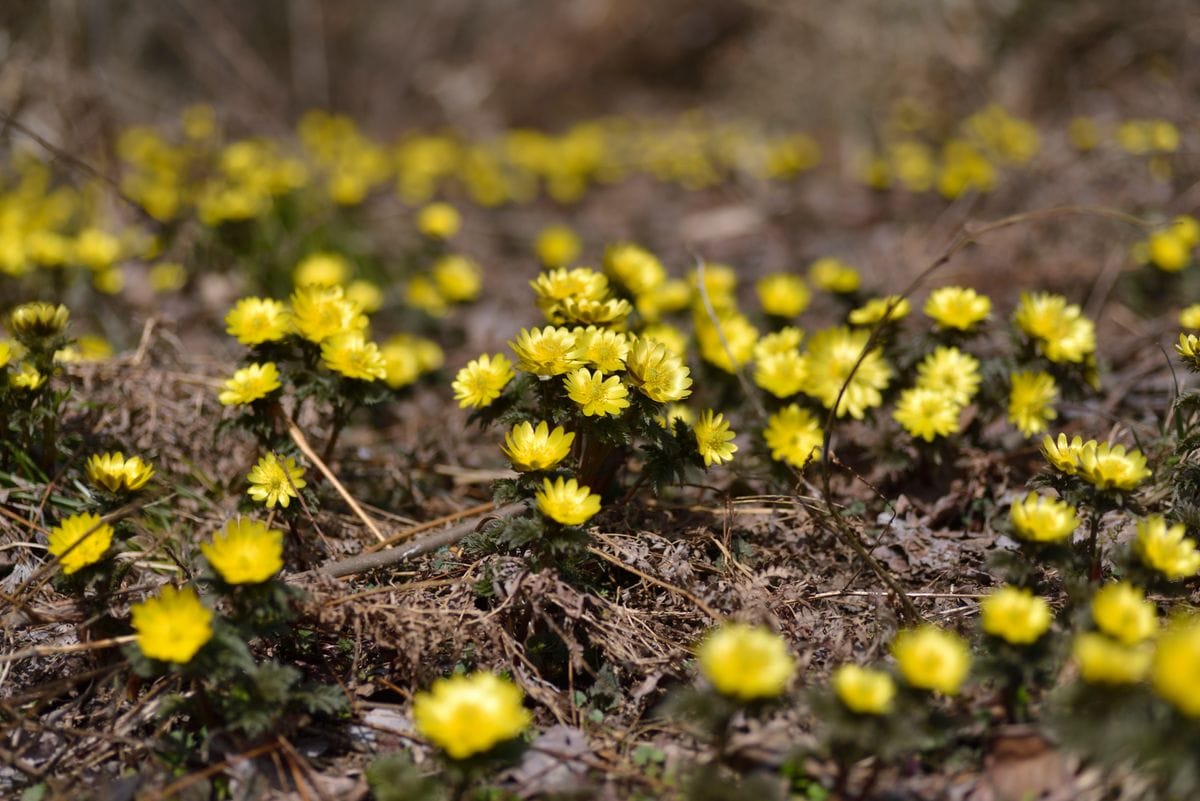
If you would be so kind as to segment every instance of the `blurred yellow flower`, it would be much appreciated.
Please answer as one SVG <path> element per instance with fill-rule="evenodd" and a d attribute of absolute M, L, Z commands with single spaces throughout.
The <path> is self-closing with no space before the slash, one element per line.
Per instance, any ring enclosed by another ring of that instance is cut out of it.
<path fill-rule="evenodd" d="M 296 266 L 293 273 L 293 283 L 297 288 L 312 286 L 334 286 L 344 284 L 349 277 L 351 270 L 348 260 L 340 254 L 329 252 L 317 252 L 305 256 Z"/>
<path fill-rule="evenodd" d="M 1064 296 L 1047 293 L 1032 293 L 1023 292 L 1013 319 L 1018 328 L 1035 341 L 1039 349 L 1050 361 L 1058 363 L 1079 363 L 1094 352 L 1096 347 L 1094 324 L 1082 314 L 1082 310 L 1078 305 L 1068 304 Z"/>
<path fill-rule="evenodd" d="M 1072 440 L 1068 442 L 1066 434 L 1060 433 L 1055 440 L 1048 435 L 1044 438 L 1041 447 L 1041 451 L 1049 464 L 1066 475 L 1075 475 L 1079 468 L 1079 456 L 1084 446 L 1083 438 L 1077 435 Z"/>
<path fill-rule="evenodd" d="M 544 478 L 542 489 L 538 490 L 535 497 L 537 507 L 542 514 L 559 523 L 570 526 L 582 525 L 600 510 L 601 500 L 599 495 L 591 493 L 589 487 L 579 485 L 576 479 L 566 479 L 560 477 L 552 482 L 550 478 Z"/>
<path fill-rule="evenodd" d="M 861 279 L 857 270 L 839 259 L 832 257 L 823 257 L 813 262 L 809 268 L 809 281 L 815 286 L 825 291 L 840 294 L 849 294 L 857 291 L 860 287 Z"/>
<path fill-rule="evenodd" d="M 345 297 L 350 301 L 356 304 L 363 313 L 370 314 L 376 312 L 382 307 L 384 299 L 383 292 L 377 284 L 364 279 L 357 279 L 348 284 L 345 289 Z"/>
<path fill-rule="evenodd" d="M 766 314 L 784 318 L 793 318 L 801 314 L 810 303 L 811 293 L 803 280 L 798 276 L 787 273 L 774 273 L 763 278 L 755 285 L 761 307 Z"/>
<path fill-rule="evenodd" d="M 480 672 L 464 676 L 456 676 L 437 680 L 428 692 L 419 692 L 413 700 L 413 719 L 419 733 L 444 751 L 452 759 L 460 760 L 486 752 L 500 744 L 520 736 L 532 723 L 532 716 L 523 706 L 523 694 L 517 686 L 492 674 Z"/>
<path fill-rule="evenodd" d="M 240 517 L 227 522 L 222 531 L 214 535 L 211 542 L 201 543 L 200 550 L 209 563 L 225 583 L 233 585 L 262 583 L 278 573 L 283 568 L 283 531 L 269 528 L 265 523 L 247 518 Z"/>
<path fill-rule="evenodd" d="M 321 344 L 321 353 L 322 363 L 331 370 L 349 379 L 368 381 L 384 379 L 387 373 L 385 360 L 376 344 L 366 340 L 363 334 L 358 332 L 340 334 L 326 339 Z"/>
<path fill-rule="evenodd" d="M 39 371 L 31 364 L 27 362 L 22 362 L 15 371 L 9 373 L 8 379 L 11 387 L 24 391 L 35 391 L 44 385 L 47 380 L 47 376 Z"/>
<path fill-rule="evenodd" d="M 796 468 L 803 468 L 808 464 L 820 460 L 824 437 L 819 421 L 811 412 L 794 404 L 790 405 L 771 415 L 764 433 L 764 438 L 773 459 L 787 463 Z"/>
<path fill-rule="evenodd" d="M 924 313 L 934 321 L 938 328 L 970 331 L 989 317 L 992 305 L 990 299 L 973 289 L 954 286 L 947 286 L 932 291 L 927 299 L 923 309 Z"/>
<path fill-rule="evenodd" d="M 1032 542 L 1057 542 L 1069 539 L 1080 523 L 1075 508 L 1066 502 L 1039 495 L 1035 492 L 1031 492 L 1022 500 L 1014 501 L 1010 510 L 1010 519 L 1014 533 L 1018 538 Z"/>
<path fill-rule="evenodd" d="M 1155 692 L 1180 712 L 1190 718 L 1200 718 L 1200 618 L 1194 613 L 1173 622 L 1159 639 L 1153 659 L 1151 678 Z"/>
<path fill-rule="evenodd" d="M 290 332 L 289 314 L 285 304 L 277 300 L 254 297 L 248 297 L 238 301 L 225 317 L 226 332 L 237 339 L 239 343 L 250 346 L 282 339 Z"/>
<path fill-rule="evenodd" d="M 658 258 L 646 249 L 630 243 L 618 243 L 607 248 L 604 255 L 603 264 L 605 273 L 635 296 L 645 295 L 659 288 L 667 279 L 666 272 Z"/>
<path fill-rule="evenodd" d="M 1085 632 L 1076 636 L 1073 645 L 1072 654 L 1084 681 L 1094 684 L 1120 685 L 1137 683 L 1145 677 L 1150 668 L 1153 652 L 1148 643 L 1136 645 L 1125 645 L 1102 634 L 1094 632 Z"/>
<path fill-rule="evenodd" d="M 940 391 L 952 398 L 960 406 L 971 402 L 978 390 L 981 379 L 979 361 L 973 356 L 954 347 L 941 346 L 925 356 L 917 366 L 916 387 Z"/>
<path fill-rule="evenodd" d="M 182 664 L 190 662 L 197 652 L 211 639 L 213 634 L 212 623 L 213 613 L 201 602 L 194 589 L 189 586 L 178 590 L 170 585 L 163 588 L 159 596 L 134 605 L 131 610 L 131 618 L 139 649 L 147 658 Z"/>
<path fill-rule="evenodd" d="M 100 560 L 111 545 L 114 533 L 113 528 L 94 513 L 82 513 L 66 517 L 48 533 L 48 552 L 58 558 L 64 574 L 69 575 Z"/>
<path fill-rule="evenodd" d="M 1178 317 L 1179 323 L 1182 327 L 1195 330 L 1200 329 L 1200 304 L 1192 304 L 1181 310 Z"/>
<path fill-rule="evenodd" d="M 437 202 L 426 205 L 419 210 L 417 216 L 417 227 L 420 233 L 432 239 L 441 240 L 447 240 L 453 237 L 459 230 L 461 226 L 461 215 L 455 207 L 445 202 Z"/>
<path fill-rule="evenodd" d="M 1022 434 L 1028 437 L 1046 430 L 1049 421 L 1057 418 L 1057 412 L 1052 405 L 1059 399 L 1059 391 L 1053 376 L 1045 372 L 1021 371 L 1009 374 L 1011 385 L 1008 406 L 1008 420 L 1015 425 Z"/>
<path fill-rule="evenodd" d="M 1153 637 L 1158 632 L 1158 617 L 1154 603 L 1146 599 L 1143 590 L 1125 582 L 1107 584 L 1097 591 L 1091 602 L 1092 616 L 1099 630 L 1126 645 L 1133 645 Z"/>
<path fill-rule="evenodd" d="M 22 304 L 13 309 L 9 317 L 9 327 L 13 334 L 20 339 L 29 340 L 41 340 L 61 335 L 66 329 L 69 319 L 69 312 L 66 306 L 36 301 Z"/>
<path fill-rule="evenodd" d="M 788 398 L 801 391 L 807 382 L 807 362 L 798 350 L 793 350 L 787 352 L 770 354 L 757 360 L 753 377 L 755 384 L 777 398 Z"/>
<path fill-rule="evenodd" d="M 888 322 L 896 322 L 906 317 L 911 309 L 909 301 L 896 295 L 891 295 L 868 300 L 865 304 L 849 312 L 847 319 L 851 325 L 861 327 L 872 327 L 886 318 Z"/>
<path fill-rule="evenodd" d="M 937 691 L 947 695 L 956 695 L 967 676 L 971 661 L 969 649 L 965 641 L 957 635 L 930 625 L 924 625 L 914 629 L 909 629 L 899 632 L 892 643 L 891 650 L 902 676 L 907 683 L 914 688 Z"/>
<path fill-rule="evenodd" d="M 477 263 L 465 256 L 457 254 L 448 254 L 438 259 L 433 266 L 431 274 L 438 291 L 443 298 L 452 303 L 462 303 L 474 300 L 479 296 L 482 288 L 482 271 Z"/>
<path fill-rule="evenodd" d="M 1027 645 L 1036 642 L 1050 627 L 1052 620 L 1051 608 L 1045 599 L 1036 596 L 1029 590 L 1011 586 L 1004 586 L 986 596 L 980 603 L 981 627 L 984 632 L 1014 645 Z"/>
<path fill-rule="evenodd" d="M 868 715 L 885 715 L 891 711 L 896 691 L 896 685 L 890 674 L 883 671 L 866 668 L 851 664 L 845 664 L 835 669 L 831 678 L 832 687 L 839 701 L 848 709 L 854 713 Z"/>
<path fill-rule="evenodd" d="M 572 229 L 564 225 L 553 225 L 543 229 L 538 235 L 534 247 L 536 254 L 543 265 L 548 268 L 567 267 L 578 258 L 582 248 L 581 242 Z"/>
<path fill-rule="evenodd" d="M 725 623 L 705 636 L 696 649 L 697 658 L 703 675 L 719 693 L 746 702 L 777 697 L 784 694 L 797 666 L 783 638 L 766 628 L 739 623 Z"/>
<path fill-rule="evenodd" d="M 327 286 L 314 284 L 296 288 L 291 297 L 291 320 L 297 332 L 306 339 L 319 345 L 330 337 L 365 330 L 369 322 L 357 305 L 344 297 L 344 289 L 340 286 Z"/>
<path fill-rule="evenodd" d="M 1126 451 L 1123 445 L 1113 445 L 1107 441 L 1099 443 L 1093 440 L 1084 444 L 1079 453 L 1078 474 L 1099 490 L 1113 489 L 1127 491 L 1134 489 L 1152 475 L 1144 456 L 1139 450 Z"/>
<path fill-rule="evenodd" d="M 892 370 L 877 347 L 872 349 L 859 361 L 869 340 L 869 333 L 864 330 L 855 331 L 845 327 L 836 327 L 817 332 L 811 337 L 805 357 L 809 382 L 804 392 L 817 399 L 828 409 L 837 404 L 837 417 L 848 415 L 856 419 L 862 419 L 868 409 L 878 406 L 883 402 L 882 392 L 888 385 L 892 376 Z"/>
<path fill-rule="evenodd" d="M 281 387 L 280 376 L 275 362 L 266 362 L 261 364 L 255 363 L 237 370 L 232 378 L 225 381 L 218 398 L 221 403 L 228 406 L 249 404 L 265 397 Z"/>
<path fill-rule="evenodd" d="M 960 427 L 959 419 L 962 408 L 950 393 L 934 389 L 918 387 L 902 390 L 892 417 L 913 437 L 932 443 L 936 438 L 948 436 L 958 432 Z"/>
<path fill-rule="evenodd" d="M 1181 522 L 1169 526 L 1162 515 L 1152 515 L 1136 521 L 1137 534 L 1133 544 L 1134 551 L 1144 565 L 1156 571 L 1169 580 L 1179 580 L 1191 578 L 1200 572 L 1200 553 L 1194 539 L 1185 538 L 1186 526 Z"/>

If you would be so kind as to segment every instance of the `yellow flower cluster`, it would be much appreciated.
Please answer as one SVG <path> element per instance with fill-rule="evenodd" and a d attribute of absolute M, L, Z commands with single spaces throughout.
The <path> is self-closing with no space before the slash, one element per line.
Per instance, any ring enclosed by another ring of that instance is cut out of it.
<path fill-rule="evenodd" d="M 1094 323 L 1083 315 L 1082 310 L 1078 305 L 1068 303 L 1065 297 L 1050 293 L 1033 293 L 1023 292 L 1013 318 L 1015 324 L 1035 345 L 1040 353 L 1054 363 L 1083 363 L 1094 356 L 1096 345 Z"/>
<path fill-rule="evenodd" d="M 1078 436 L 1068 442 L 1065 434 L 1059 434 L 1056 440 L 1047 435 L 1042 442 L 1042 453 L 1053 467 L 1067 475 L 1078 475 L 1098 490 L 1130 491 L 1141 485 L 1151 474 L 1144 456 L 1139 450 L 1126 450 L 1124 446 L 1093 440 L 1085 442 Z"/>

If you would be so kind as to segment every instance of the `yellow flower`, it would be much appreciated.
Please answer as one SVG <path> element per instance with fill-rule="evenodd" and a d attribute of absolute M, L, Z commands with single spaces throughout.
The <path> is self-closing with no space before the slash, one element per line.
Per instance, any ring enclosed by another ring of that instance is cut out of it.
<path fill-rule="evenodd" d="M 75 257 L 77 261 L 92 270 L 98 272 L 102 271 L 112 266 L 121 256 L 121 243 L 117 237 L 105 231 L 95 228 L 87 228 L 79 232 L 75 245 Z"/>
<path fill-rule="evenodd" d="M 252 498 L 270 508 L 277 504 L 285 508 L 289 505 L 291 498 L 298 497 L 298 491 L 306 486 L 303 468 L 297 466 L 293 457 L 285 457 L 282 461 L 273 453 L 268 453 L 259 459 L 248 475 L 250 486 L 248 493 Z"/>
<path fill-rule="evenodd" d="M 283 532 L 275 529 L 269 529 L 265 523 L 240 517 L 228 522 L 220 533 L 214 535 L 211 543 L 202 543 L 199 548 L 209 563 L 227 584 L 256 584 L 266 581 L 283 568 Z"/>
<path fill-rule="evenodd" d="M 926 355 L 917 366 L 917 375 L 916 386 L 939 391 L 949 396 L 959 405 L 965 405 L 973 399 L 978 390 L 981 379 L 979 370 L 980 364 L 976 358 L 954 347 L 938 347 L 932 352 Z"/>
<path fill-rule="evenodd" d="M 66 306 L 37 301 L 19 305 L 11 313 L 9 319 L 9 327 L 15 336 L 24 340 L 37 340 L 46 339 L 60 335 L 65 331 L 69 320 L 69 311 Z"/>
<path fill-rule="evenodd" d="M 1030 492 L 1023 500 L 1015 501 L 1010 508 L 1010 520 L 1015 534 L 1018 538 L 1032 542 L 1056 542 L 1069 539 L 1079 525 L 1076 509 L 1068 503 Z"/>
<path fill-rule="evenodd" d="M 630 243 L 618 243 L 607 248 L 604 255 L 603 265 L 605 273 L 635 296 L 645 295 L 657 289 L 666 281 L 666 273 L 659 259 L 646 249 Z"/>
<path fill-rule="evenodd" d="M 760 338 L 755 344 L 754 353 L 754 360 L 762 360 L 769 357 L 786 353 L 798 352 L 805 333 L 800 329 L 792 326 L 788 326 Z"/>
<path fill-rule="evenodd" d="M 183 664 L 188 663 L 213 635 L 212 622 L 213 614 L 200 600 L 193 588 L 187 587 L 180 590 L 167 585 L 158 597 L 148 599 L 131 607 L 132 625 L 136 632 L 138 647 L 147 658 Z"/>
<path fill-rule="evenodd" d="M 137 456 L 124 457 L 121 451 L 112 453 L 94 454 L 86 462 L 85 472 L 92 483 L 113 493 L 136 491 L 144 486 L 154 474 L 154 467 Z"/>
<path fill-rule="evenodd" d="M 449 254 L 438 259 L 432 267 L 431 275 L 439 293 L 446 300 L 452 303 L 465 303 L 476 299 L 482 290 L 482 271 L 477 263 L 465 256 L 457 254 Z"/>
<path fill-rule="evenodd" d="M 604 301 L 609 296 L 607 277 L 588 267 L 578 267 L 573 269 L 559 268 L 541 273 L 530 285 L 535 294 L 535 304 L 548 316 L 566 299 Z"/>
<path fill-rule="evenodd" d="M 524 371 L 545 376 L 561 375 L 573 371 L 582 365 L 582 359 L 575 335 L 569 329 L 547 326 L 542 329 L 535 328 L 528 330 L 522 329 L 517 338 L 508 343 L 517 358 L 517 366 Z"/>
<path fill-rule="evenodd" d="M 1143 679 L 1149 670 L 1154 653 L 1148 644 L 1125 645 L 1095 631 L 1078 634 L 1073 643 L 1072 654 L 1084 681 L 1093 684 L 1120 685 L 1137 683 Z"/>
<path fill-rule="evenodd" d="M 1079 305 L 1069 304 L 1063 296 L 1047 293 L 1023 293 L 1013 319 L 1017 327 L 1036 342 L 1040 351 L 1052 362 L 1061 363 L 1066 362 L 1077 363 L 1082 362 L 1095 351 L 1095 337 L 1094 324 L 1083 315 Z"/>
<path fill-rule="evenodd" d="M 923 308 L 924 313 L 934 321 L 938 328 L 969 331 L 988 318 L 992 305 L 990 299 L 973 289 L 954 286 L 938 288 L 931 292 Z"/>
<path fill-rule="evenodd" d="M 693 411 L 685 405 L 681 403 L 672 403 L 667 405 L 655 419 L 660 425 L 669 430 L 673 430 L 676 419 L 682 422 L 689 427 L 695 422 L 695 415 Z"/>
<path fill-rule="evenodd" d="M 762 309 L 766 314 L 786 318 L 793 318 L 801 314 L 810 303 L 811 294 L 807 286 L 799 276 L 786 273 L 774 273 L 763 278 L 755 285 Z"/>
<path fill-rule="evenodd" d="M 709 363 L 728 373 L 732 373 L 752 359 L 758 338 L 758 331 L 746 317 L 734 311 L 727 311 L 721 314 L 715 322 L 702 309 L 698 309 L 695 316 L 694 327 L 698 346 L 701 357 Z"/>
<path fill-rule="evenodd" d="M 689 283 L 693 289 L 694 305 L 697 312 L 703 312 L 705 308 L 703 297 L 706 294 L 710 303 L 718 313 L 735 311 L 737 303 L 736 296 L 737 274 L 734 269 L 726 265 L 710 263 L 705 263 L 703 269 L 703 292 L 701 292 L 701 270 L 693 270 L 689 275 Z"/>
<path fill-rule="evenodd" d="M 1012 586 L 1005 586 L 989 594 L 980 602 L 981 626 L 983 631 L 1014 645 L 1027 645 L 1036 642 L 1050 628 L 1052 616 L 1049 604 L 1042 598 L 1033 595 L 1031 591 Z"/>
<path fill-rule="evenodd" d="M 452 385 L 455 393 L 454 397 L 462 408 L 470 407 L 481 408 L 488 406 L 500 395 L 504 388 L 515 375 L 512 364 L 502 353 L 491 356 L 484 354 L 459 370 Z"/>
<path fill-rule="evenodd" d="M 966 677 L 970 666 L 970 654 L 966 643 L 959 636 L 930 625 L 924 625 L 914 629 L 904 630 L 898 633 L 892 644 L 891 650 L 902 676 L 907 683 L 914 688 L 938 691 L 947 695 L 956 695 Z"/>
<path fill-rule="evenodd" d="M 574 297 L 565 299 L 547 311 L 547 321 L 557 324 L 590 325 L 595 324 L 623 327 L 628 316 L 633 310 L 628 300 L 611 298 L 604 301 Z"/>
<path fill-rule="evenodd" d="M 1180 311 L 1178 318 L 1180 326 L 1193 330 L 1200 329 L 1200 304 L 1192 304 Z"/>
<path fill-rule="evenodd" d="M 585 416 L 616 416 L 629 406 L 628 391 L 618 375 L 605 379 L 601 370 L 591 371 L 586 368 L 580 368 L 564 376 L 564 384 L 568 397 L 576 403 Z"/>
<path fill-rule="evenodd" d="M 281 387 L 280 378 L 276 364 L 272 361 L 260 364 L 251 364 L 236 371 L 233 377 L 224 382 L 223 389 L 218 398 L 221 403 L 228 406 L 249 404 L 265 397 Z"/>
<path fill-rule="evenodd" d="M 766 628 L 739 623 L 725 623 L 708 634 L 697 647 L 696 654 L 702 673 L 719 693 L 746 702 L 777 697 L 784 693 L 797 667 L 783 638 Z"/>
<path fill-rule="evenodd" d="M 0 368 L 6 367 L 12 355 L 13 351 L 12 343 L 5 340 L 0 340 Z"/>
<path fill-rule="evenodd" d="M 509 458 L 514 469 L 523 472 L 546 470 L 560 463 L 569 453 L 575 437 L 574 432 L 565 432 L 561 426 L 557 426 L 551 431 L 547 422 L 541 421 L 536 428 L 529 422 L 522 422 L 515 425 L 506 436 L 502 449 Z"/>
<path fill-rule="evenodd" d="M 851 266 L 834 257 L 824 257 L 813 262 L 809 269 L 809 280 L 821 290 L 841 294 L 848 294 L 858 291 L 861 281 L 858 271 Z"/>
<path fill-rule="evenodd" d="M 377 345 L 366 340 L 362 333 L 355 332 L 337 335 L 324 340 L 321 344 L 322 363 L 329 369 L 347 378 L 358 380 L 369 381 L 384 379 L 387 373 L 385 360 Z"/>
<path fill-rule="evenodd" d="M 1112 445 L 1106 441 L 1098 444 L 1095 440 L 1085 443 L 1079 453 L 1079 461 L 1078 474 L 1099 490 L 1112 489 L 1126 491 L 1134 489 L 1150 477 L 1151 473 L 1147 466 L 1145 457 L 1137 450 L 1128 451 L 1121 445 Z"/>
<path fill-rule="evenodd" d="M 784 462 L 801 469 L 811 462 L 820 460 L 823 443 L 823 432 L 817 419 L 807 410 L 792 404 L 771 415 L 764 433 L 764 438 L 773 459 Z"/>
<path fill-rule="evenodd" d="M 582 247 L 580 240 L 573 230 L 563 225 L 553 225 L 543 229 L 538 235 L 534 247 L 536 253 L 543 265 L 549 268 L 555 268 L 568 266 L 578 257 Z"/>
<path fill-rule="evenodd" d="M 787 398 L 801 391 L 807 382 L 807 362 L 797 349 L 786 352 L 771 354 L 758 358 L 753 378 L 756 385 L 778 398 Z"/>
<path fill-rule="evenodd" d="M 1193 614 L 1173 623 L 1159 640 L 1153 660 L 1151 680 L 1155 692 L 1179 711 L 1190 718 L 1200 718 L 1200 618 Z"/>
<path fill-rule="evenodd" d="M 623 370 L 630 346 L 628 337 L 623 333 L 589 326 L 574 330 L 580 355 L 588 363 L 599 370 L 610 373 Z"/>
<path fill-rule="evenodd" d="M 1151 264 L 1163 272 L 1174 273 L 1181 271 L 1190 264 L 1192 260 L 1191 245 L 1173 229 L 1164 229 L 1152 232 L 1146 242 L 1147 252 Z"/>
<path fill-rule="evenodd" d="M 14 388 L 31 392 L 38 389 L 46 383 L 47 376 L 40 372 L 31 363 L 25 362 L 20 365 L 16 371 L 9 374 L 9 384 Z"/>
<path fill-rule="evenodd" d="M 308 254 L 296 267 L 293 274 L 293 282 L 296 287 L 319 286 L 334 286 L 344 284 L 350 275 L 350 265 L 344 256 L 336 253 L 324 252 Z"/>
<path fill-rule="evenodd" d="M 690 285 L 684 279 L 670 279 L 650 292 L 635 297 L 635 305 L 644 322 L 650 323 L 657 322 L 663 314 L 681 311 L 687 308 L 691 300 L 692 291 Z"/>
<path fill-rule="evenodd" d="M 422 275 L 418 275 L 410 278 L 405 287 L 405 300 L 409 305 L 434 317 L 440 317 L 445 316 L 448 310 L 448 302 L 439 291 L 436 283 L 429 277 Z"/>
<path fill-rule="evenodd" d="M 281 301 L 254 297 L 240 299 L 225 317 L 226 332 L 237 339 L 239 343 L 249 346 L 283 339 L 289 332 L 290 326 L 287 308 Z"/>
<path fill-rule="evenodd" d="M 736 435 L 729 427 L 729 422 L 723 418 L 723 414 L 714 414 L 713 410 L 709 409 L 702 412 L 693 429 L 699 454 L 703 459 L 706 467 L 730 461 L 738 448 L 732 441 Z"/>
<path fill-rule="evenodd" d="M 690 396 L 692 382 L 689 370 L 676 355 L 668 351 L 665 345 L 643 337 L 638 340 L 626 358 L 629 382 L 650 399 L 659 402 L 674 402 Z"/>
<path fill-rule="evenodd" d="M 854 713 L 868 715 L 885 715 L 891 711 L 896 691 L 895 683 L 890 674 L 883 671 L 864 668 L 851 664 L 846 664 L 834 669 L 831 680 L 832 686 L 837 697 L 844 706 Z"/>
<path fill-rule="evenodd" d="M 149 283 L 154 291 L 158 293 L 164 293 L 177 292 L 186 285 L 188 276 L 186 270 L 180 263 L 161 261 L 152 265 L 148 272 Z"/>
<path fill-rule="evenodd" d="M 442 749 L 452 759 L 460 760 L 489 751 L 496 746 L 519 736 L 529 727 L 533 717 L 523 706 L 523 694 L 517 686 L 490 673 L 479 672 L 469 675 L 438 679 L 429 691 L 417 693 L 413 703 L 413 720 L 421 735 Z"/>
<path fill-rule="evenodd" d="M 553 482 L 548 478 L 543 479 L 543 488 L 537 491 L 535 498 L 538 509 L 546 516 L 559 523 L 570 526 L 582 525 L 600 510 L 601 500 L 599 495 L 591 493 L 589 487 L 579 485 L 576 479 L 566 479 L 560 477 Z"/>
<path fill-rule="evenodd" d="M 1126 645 L 1133 645 L 1153 637 L 1158 629 L 1157 611 L 1154 603 L 1146 599 L 1143 590 L 1124 581 L 1104 586 L 1096 592 L 1091 603 L 1092 616 L 1098 628 L 1104 633 Z"/>
<path fill-rule="evenodd" d="M 1061 432 L 1056 440 L 1047 435 L 1043 440 L 1041 451 L 1049 463 L 1061 472 L 1067 475 L 1074 475 L 1079 468 L 1079 456 L 1083 449 L 1084 443 L 1081 437 L 1077 435 L 1069 443 L 1065 434 Z"/>
<path fill-rule="evenodd" d="M 358 306 L 361 311 L 368 314 L 376 312 L 382 307 L 384 299 L 383 292 L 377 284 L 364 279 L 357 279 L 345 287 L 345 297 L 350 301 Z"/>
<path fill-rule="evenodd" d="M 331 337 L 364 330 L 369 323 L 356 304 L 344 297 L 344 289 L 340 286 L 307 285 L 296 289 L 291 296 L 291 318 L 297 332 L 308 341 L 318 344 Z"/>
<path fill-rule="evenodd" d="M 110 525 L 103 522 L 99 516 L 91 513 L 81 513 L 63 519 L 48 535 L 49 553 L 58 557 L 64 574 L 69 575 L 100 560 L 111 545 L 114 531 Z"/>
<path fill-rule="evenodd" d="M 832 408 L 841 392 L 841 399 L 837 407 L 837 417 L 848 415 L 856 419 L 863 419 L 866 410 L 882 403 L 882 390 L 886 388 L 893 373 L 878 347 L 868 352 L 856 370 L 854 369 L 869 340 L 869 334 L 866 330 L 853 331 L 845 327 L 837 327 L 820 331 L 812 336 L 805 356 L 810 385 L 803 391 L 817 399 L 827 408 Z"/>
<path fill-rule="evenodd" d="M 427 205 L 420 209 L 417 215 L 417 226 L 420 233 L 433 239 L 442 240 L 447 240 L 453 237 L 459 230 L 461 226 L 461 216 L 455 207 L 447 203 L 441 202 L 435 202 Z"/>
<path fill-rule="evenodd" d="M 1191 362 L 1193 366 L 1200 367 L 1200 338 L 1195 335 L 1181 332 L 1179 335 L 1179 340 L 1175 347 L 1176 351 L 1185 359 Z"/>
<path fill-rule="evenodd" d="M 1138 521 L 1136 525 L 1137 533 L 1133 546 L 1135 552 L 1144 564 L 1170 580 L 1179 580 L 1194 577 L 1200 570 L 1200 553 L 1194 540 L 1186 537 L 1186 526 L 1179 522 L 1168 527 L 1166 520 L 1160 515 L 1152 515 Z"/>
<path fill-rule="evenodd" d="M 907 316 L 911 309 L 909 301 L 896 295 L 891 295 L 869 300 L 863 305 L 851 311 L 848 316 L 848 322 L 852 325 L 862 327 L 871 327 L 878 323 L 886 318 L 888 322 L 897 322 Z"/>
<path fill-rule="evenodd" d="M 939 437 L 948 436 L 958 432 L 960 427 L 959 421 L 961 407 L 951 394 L 933 389 L 918 387 L 904 390 L 897 401 L 893 417 L 911 436 L 930 442 Z"/>
<path fill-rule="evenodd" d="M 1008 408 L 1008 419 L 1027 437 L 1046 430 L 1049 421 L 1058 417 L 1053 405 L 1059 396 L 1057 384 L 1049 373 L 1041 372 L 1021 371 L 1010 374 L 1011 387 Z"/>

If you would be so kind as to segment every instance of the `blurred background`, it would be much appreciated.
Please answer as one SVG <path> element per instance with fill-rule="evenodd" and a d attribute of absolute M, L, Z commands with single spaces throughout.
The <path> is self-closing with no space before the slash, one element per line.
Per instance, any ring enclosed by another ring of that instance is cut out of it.
<path fill-rule="evenodd" d="M 588 115 L 665 113 L 693 107 L 783 126 L 869 137 L 896 96 L 912 96 L 952 113 L 994 101 L 1023 114 L 1103 112 L 1105 104 L 1120 104 L 1126 113 L 1159 113 L 1196 91 L 1200 78 L 1200 5 L 1190 0 L 859 0 L 839 3 L 785 0 L 377 0 L 8 0 L 0 5 L 0 107 L 66 138 L 62 144 L 76 148 L 111 136 L 118 125 L 170 116 L 186 103 L 214 102 L 231 132 L 268 132 L 290 127 L 304 110 L 318 106 L 349 114 L 375 136 L 446 126 L 480 136 L 512 125 L 556 128 Z"/>

